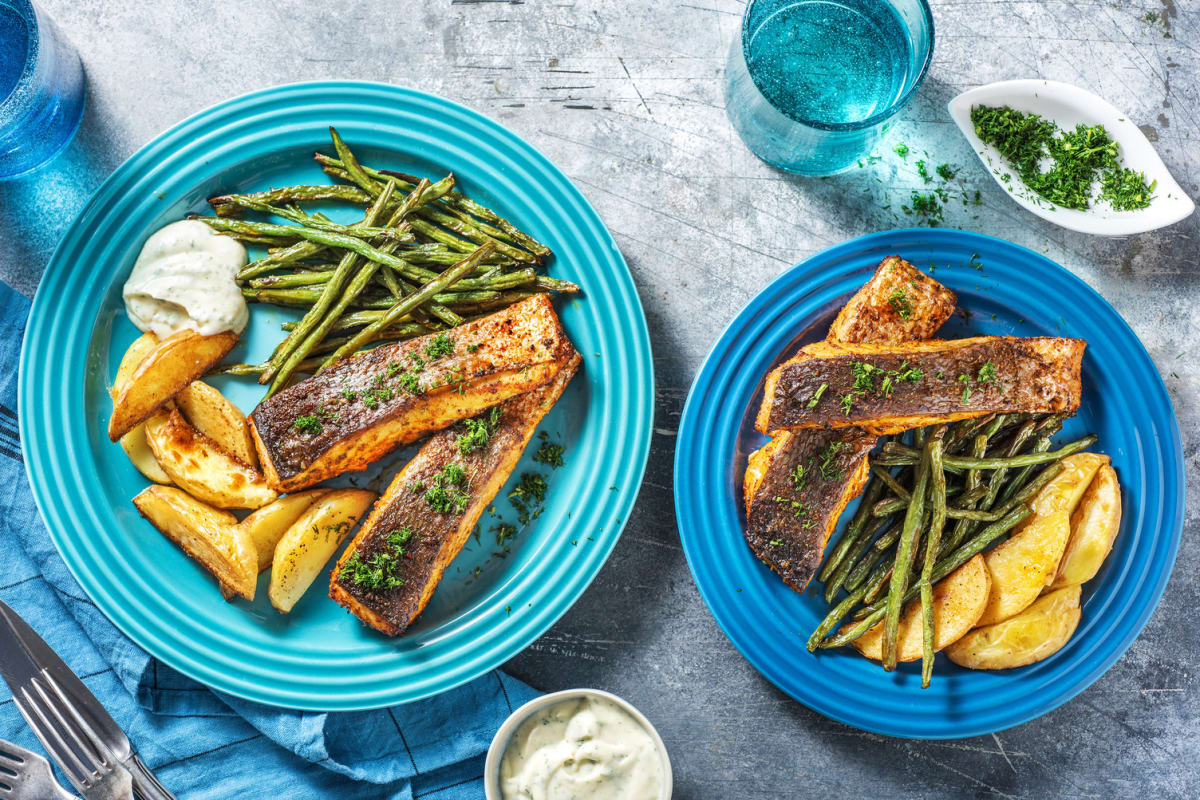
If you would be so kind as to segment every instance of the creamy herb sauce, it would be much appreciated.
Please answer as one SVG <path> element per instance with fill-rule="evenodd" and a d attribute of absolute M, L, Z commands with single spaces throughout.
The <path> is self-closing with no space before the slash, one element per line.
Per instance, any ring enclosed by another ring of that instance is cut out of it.
<path fill-rule="evenodd" d="M 203 336 L 227 331 L 241 334 L 249 319 L 248 308 L 235 279 L 237 273 L 247 262 L 246 249 L 231 237 L 218 235 L 205 223 L 193 220 L 183 220 L 166 225 L 148 238 L 122 291 L 126 310 L 131 320 L 142 332 L 152 332 L 162 339 L 181 330 L 192 329 Z"/>
<path fill-rule="evenodd" d="M 647 730 L 625 711 L 611 701 L 595 696 L 561 702 L 539 710 L 519 726 L 505 751 L 500 768 L 501 789 L 504 800 L 656 800 L 661 796 L 662 764 L 656 744 Z"/>

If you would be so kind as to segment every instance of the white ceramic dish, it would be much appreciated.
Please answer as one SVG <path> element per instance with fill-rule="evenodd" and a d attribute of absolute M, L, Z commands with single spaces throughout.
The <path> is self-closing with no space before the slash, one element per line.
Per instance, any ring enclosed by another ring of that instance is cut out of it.
<path fill-rule="evenodd" d="M 999 82 L 972 89 L 957 96 L 947 104 L 950 114 L 987 169 L 1015 202 L 1039 217 L 1074 231 L 1107 236 L 1136 234 L 1173 224 L 1189 216 L 1196 205 L 1172 177 L 1147 138 L 1129 117 L 1095 94 L 1068 84 L 1038 79 Z M 1102 124 L 1120 147 L 1121 156 L 1126 166 L 1144 173 L 1148 181 L 1157 181 L 1153 200 L 1148 208 L 1132 211 L 1117 211 L 1102 203 L 1084 211 L 1057 207 L 1040 199 L 1014 175 L 1006 182 L 1001 176 L 1013 173 L 995 148 L 983 143 L 976 135 L 970 119 L 971 107 L 980 104 L 995 106 L 1005 105 L 1026 113 L 1036 113 L 1066 129 L 1081 123 L 1088 125 Z"/>
<path fill-rule="evenodd" d="M 484 770 L 484 784 L 486 800 L 502 800 L 499 781 L 499 773 L 502 758 L 511 738 L 520 724 L 535 712 L 563 701 L 591 697 L 601 698 L 612 702 L 625 711 L 649 733 L 661 758 L 663 782 L 659 800 L 671 800 L 673 785 L 671 765 L 665 745 L 654 727 L 640 711 L 622 698 L 601 690 L 582 688 L 559 691 L 536 698 L 516 709 L 505 721 L 494 736 L 487 753 Z"/>

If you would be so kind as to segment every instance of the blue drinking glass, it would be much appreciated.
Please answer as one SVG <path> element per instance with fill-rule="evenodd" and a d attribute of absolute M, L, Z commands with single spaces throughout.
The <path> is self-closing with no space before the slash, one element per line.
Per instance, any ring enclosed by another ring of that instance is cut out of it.
<path fill-rule="evenodd" d="M 0 0 L 0 180 L 16 177 L 44 165 L 61 152 L 72 139 L 82 117 L 85 101 L 83 70 L 77 53 L 50 19 L 27 0 Z"/>
<path fill-rule="evenodd" d="M 781 169 L 804 175 L 829 175 L 850 167 L 869 150 L 918 88 L 931 62 L 934 36 L 932 13 L 926 0 L 749 0 L 739 34 L 732 43 L 726 71 L 725 101 L 728 117 L 746 145 L 759 158 Z"/>

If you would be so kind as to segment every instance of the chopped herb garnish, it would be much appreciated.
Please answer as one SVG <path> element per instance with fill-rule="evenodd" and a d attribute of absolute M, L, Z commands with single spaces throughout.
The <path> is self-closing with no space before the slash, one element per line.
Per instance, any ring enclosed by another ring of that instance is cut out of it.
<path fill-rule="evenodd" d="M 897 143 L 892 150 L 903 158 L 906 158 L 909 152 L 909 147 L 903 142 Z"/>
<path fill-rule="evenodd" d="M 808 471 L 805 465 L 801 463 L 796 465 L 794 469 L 790 474 L 790 478 L 793 484 L 794 490 L 798 493 L 803 489 L 807 482 L 808 476 Z"/>
<path fill-rule="evenodd" d="M 843 472 L 837 467 L 836 459 L 839 453 L 848 446 L 843 441 L 832 441 L 820 455 L 820 460 L 819 471 L 823 480 L 828 481 L 837 480 L 841 478 Z"/>
<path fill-rule="evenodd" d="M 460 425 L 461 432 L 458 437 L 457 444 L 459 451 L 465 455 L 475 452 L 487 446 L 490 442 L 500 418 L 500 410 L 498 406 L 477 417 L 465 420 Z"/>
<path fill-rule="evenodd" d="M 934 192 L 924 193 L 913 191 L 908 204 L 900 206 L 906 215 L 921 217 L 923 222 L 931 227 L 936 227 L 943 219 L 943 209 L 942 202 L 938 193 L 944 191 L 939 189 Z"/>
<path fill-rule="evenodd" d="M 1036 195 L 1056 205 L 1077 210 L 1087 210 L 1095 200 L 1106 202 L 1116 210 L 1133 210 L 1146 208 L 1153 198 L 1155 182 L 1147 184 L 1144 174 L 1125 167 L 1119 158 L 1119 146 L 1108 134 L 1104 126 L 1077 124 L 1073 130 L 1066 130 L 1036 114 L 1019 112 L 1007 106 L 993 107 L 980 105 L 972 108 L 971 118 L 980 139 L 996 148 L 1004 159 L 1013 167 L 1024 184 Z M 1096 183 L 1100 185 L 1099 195 L 1093 197 Z"/>
<path fill-rule="evenodd" d="M 294 430 L 300 433 L 305 433 L 315 435 L 321 435 L 323 428 L 320 418 L 315 415 L 304 415 L 299 417 L 294 421 L 293 426 Z"/>
<path fill-rule="evenodd" d="M 424 496 L 427 502 L 436 512 L 444 514 L 451 513 L 463 513 L 470 499 L 470 495 L 461 489 L 468 484 L 466 472 L 461 466 L 455 463 L 449 463 L 444 466 L 441 472 L 434 477 Z"/>
<path fill-rule="evenodd" d="M 907 361 L 902 361 L 898 369 L 884 369 L 866 362 L 852 362 L 851 366 L 854 374 L 854 383 L 853 390 L 841 398 L 842 406 L 846 413 L 850 412 L 855 396 L 870 393 L 886 398 L 890 398 L 897 384 L 905 382 L 915 383 L 924 378 L 924 372 L 919 368 L 909 366 Z"/>
<path fill-rule="evenodd" d="M 481 347 L 477 344 L 470 344 L 465 347 L 466 351 L 470 353 L 474 353 Z"/>
<path fill-rule="evenodd" d="M 966 374 L 960 374 L 956 379 L 963 384 L 962 397 L 961 403 L 965 404 L 969 404 L 972 396 L 972 390 L 970 385 L 971 377 Z"/>
<path fill-rule="evenodd" d="M 535 453 L 533 459 L 535 462 L 547 464 L 553 468 L 561 467 L 565 464 L 562 456 L 564 449 L 561 445 L 544 442 Z"/>
<path fill-rule="evenodd" d="M 357 551 L 346 562 L 342 571 L 359 588 L 370 590 L 382 590 L 398 588 L 404 585 L 403 579 L 399 577 L 399 557 L 405 554 L 404 546 L 413 535 L 412 529 L 406 526 L 391 530 L 386 536 L 387 546 L 364 560 Z"/>
<path fill-rule="evenodd" d="M 427 344 L 424 351 L 426 356 L 431 360 L 435 360 L 447 356 L 452 355 L 454 351 L 454 341 L 450 336 L 443 334 L 438 334 Z"/>
<path fill-rule="evenodd" d="M 795 517 L 801 517 L 806 513 L 807 509 L 806 504 L 796 500 L 779 496 L 775 496 L 774 501 L 776 502 L 794 509 L 795 509 Z"/>
<path fill-rule="evenodd" d="M 887 301 L 889 306 L 903 319 L 907 320 L 912 316 L 913 308 L 905 290 L 898 288 L 892 292 Z"/>
<path fill-rule="evenodd" d="M 519 483 L 508 495 L 518 514 L 518 521 L 522 524 L 526 524 L 539 516 L 541 512 L 541 507 L 545 500 L 547 485 L 544 477 L 537 473 L 523 473 Z"/>
<path fill-rule="evenodd" d="M 926 163 L 923 159 L 920 159 L 915 162 L 917 167 L 917 174 L 923 179 L 924 183 L 929 183 L 932 179 L 927 170 Z"/>
<path fill-rule="evenodd" d="M 358 392 L 351 390 L 347 389 L 343 389 L 341 393 L 342 397 L 346 399 L 347 402 L 352 402 L 359 397 Z"/>
<path fill-rule="evenodd" d="M 508 523 L 502 523 L 492 528 L 494 529 L 497 546 L 504 546 L 507 541 L 514 538 L 517 532 L 516 526 Z"/>
<path fill-rule="evenodd" d="M 828 387 L 828 383 L 822 383 L 814 393 L 807 403 L 807 408 L 811 408 L 815 407 Z"/>
<path fill-rule="evenodd" d="M 980 367 L 977 374 L 976 380 L 981 383 L 987 383 L 993 381 L 996 376 L 996 367 L 994 363 L 989 360 Z"/>
<path fill-rule="evenodd" d="M 401 372 L 398 382 L 401 389 L 411 394 L 417 394 L 421 392 L 420 380 L 417 374 L 409 371 Z"/>

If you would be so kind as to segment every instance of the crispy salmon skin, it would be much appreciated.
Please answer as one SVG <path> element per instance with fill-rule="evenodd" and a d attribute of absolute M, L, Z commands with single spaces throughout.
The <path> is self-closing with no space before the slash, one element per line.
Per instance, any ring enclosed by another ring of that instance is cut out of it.
<path fill-rule="evenodd" d="M 831 325 L 827 340 L 839 342 L 894 343 L 931 338 L 954 311 L 957 298 L 952 291 L 898 256 L 890 256 L 882 260 L 871 278 L 843 307 Z"/>
<path fill-rule="evenodd" d="M 755 427 L 765 433 L 786 429 L 864 427 L 881 434 L 900 432 L 911 428 L 998 413 L 1059 413 L 1076 411 L 1081 401 L 1081 362 L 1086 343 L 1079 339 L 1042 337 L 979 337 L 957 340 L 941 340 L 882 345 L 823 342 L 806 346 L 794 357 L 769 374 Z"/>
<path fill-rule="evenodd" d="M 747 512 L 745 539 L 755 555 L 774 571 L 795 591 L 803 592 L 820 565 L 826 544 L 847 504 L 862 490 L 868 474 L 867 455 L 875 445 L 876 436 L 861 429 L 849 429 L 782 431 L 765 446 L 751 456 L 743 486 Z"/>
<path fill-rule="evenodd" d="M 536 295 L 491 315 L 453 329 L 366 351 L 288 388 L 262 402 L 250 416 L 251 430 L 269 486 L 279 491 L 295 491 L 348 471 L 360 470 L 400 446 L 551 381 L 575 353 L 546 295 Z"/>
<path fill-rule="evenodd" d="M 445 569 L 460 552 L 484 512 L 509 477 L 540 421 L 560 397 L 580 365 L 580 357 L 574 354 L 551 382 L 506 402 L 470 421 L 471 425 L 458 425 L 435 434 L 393 480 L 331 574 L 330 597 L 373 628 L 392 636 L 409 627 L 428 603 Z M 481 443 L 480 429 L 490 431 L 486 443 Z M 442 494 L 430 494 L 440 487 Z"/>

